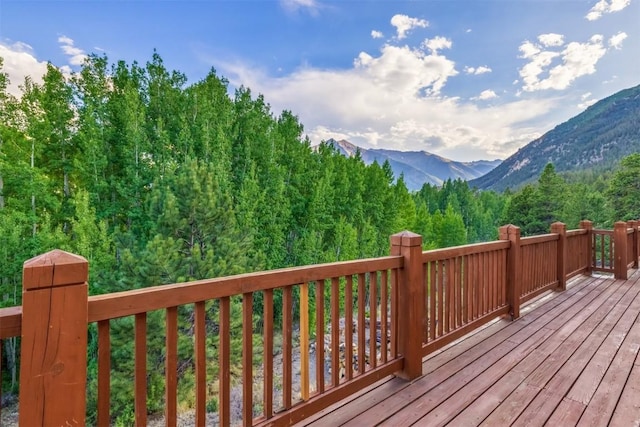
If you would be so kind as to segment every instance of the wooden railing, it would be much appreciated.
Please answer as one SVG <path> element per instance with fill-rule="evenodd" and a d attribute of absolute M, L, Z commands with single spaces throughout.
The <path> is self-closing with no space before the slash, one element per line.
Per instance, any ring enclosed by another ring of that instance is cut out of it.
<path fill-rule="evenodd" d="M 589 221 L 583 221 L 579 230 L 566 231 L 564 224 L 554 223 L 549 235 L 521 238 L 518 226 L 500 227 L 500 241 L 422 252 L 422 237 L 406 231 L 391 237 L 391 256 L 380 258 L 268 271 L 87 297 L 87 261 L 58 250 L 25 262 L 23 306 L 0 309 L 0 340 L 21 336 L 20 397 L 20 425 L 80 425 L 85 424 L 87 375 L 87 325 L 97 325 L 98 348 L 97 397 L 97 425 L 109 425 L 111 419 L 112 328 L 115 322 L 131 318 L 135 346 L 132 379 L 136 425 L 146 425 L 148 385 L 148 337 L 152 320 L 161 319 L 164 338 L 164 413 L 166 425 L 177 425 L 178 368 L 185 362 L 178 352 L 178 342 L 190 342 L 190 356 L 195 374 L 195 425 L 209 424 L 207 402 L 214 382 L 218 400 L 217 422 L 223 425 L 290 425 L 393 373 L 409 380 L 422 375 L 422 357 L 503 314 L 518 318 L 521 304 L 546 290 L 564 290 L 567 278 L 592 271 L 614 271 L 618 278 L 626 278 L 628 266 L 638 266 L 638 224 L 616 223 L 613 233 L 594 230 Z M 232 350 L 231 309 L 239 306 L 241 349 Z M 233 359 L 239 360 L 239 377 L 231 378 Z M 217 360 L 208 359 L 207 346 L 217 348 Z M 215 378 L 206 372 L 212 362 L 218 367 Z M 255 316 L 257 303 L 262 304 L 259 323 Z M 253 375 L 257 368 L 264 374 L 257 382 Z M 218 325 L 217 334 L 211 334 L 210 323 Z"/>
<path fill-rule="evenodd" d="M 507 255 L 510 244 L 507 240 L 495 242 L 429 251 L 422 254 L 426 283 L 425 320 L 422 337 L 422 353 L 426 355 L 498 316 L 508 314 L 507 289 Z"/>
<path fill-rule="evenodd" d="M 593 242 L 592 245 L 593 249 L 592 254 L 592 269 L 597 272 L 614 273 L 614 265 L 613 246 L 614 242 L 613 235 L 613 230 L 592 229 Z"/>
<path fill-rule="evenodd" d="M 567 279 L 583 273 L 590 274 L 592 269 L 591 260 L 591 242 L 589 232 L 591 231 L 587 229 L 580 229 L 576 230 L 567 231 L 566 236 L 565 267 L 565 274 Z"/>
<path fill-rule="evenodd" d="M 521 258 L 522 266 L 520 272 L 521 276 L 521 290 L 520 299 L 521 303 L 528 301 L 541 293 L 558 286 L 559 282 L 558 271 L 558 243 L 559 235 L 555 234 L 547 234 L 538 236 L 524 238 L 520 240 L 521 250 Z M 557 256 L 548 256 L 553 254 Z"/>

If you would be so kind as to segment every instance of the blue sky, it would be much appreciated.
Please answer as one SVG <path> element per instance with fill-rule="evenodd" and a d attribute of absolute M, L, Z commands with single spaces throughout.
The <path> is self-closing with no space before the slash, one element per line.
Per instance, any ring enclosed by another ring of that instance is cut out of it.
<path fill-rule="evenodd" d="M 40 1 L 0 0 L 0 51 L 15 94 L 26 74 L 38 79 L 48 60 L 68 73 L 77 71 L 87 53 L 105 53 L 110 61 L 147 62 L 156 48 L 168 67 L 185 73 L 192 84 L 205 76 L 212 67 L 231 82 L 231 89 L 244 85 L 265 96 L 275 115 L 286 109 L 297 114 L 313 144 L 327 138 L 346 139 L 361 146 L 405 150 L 424 150 L 459 161 L 506 158 L 519 148 L 604 97 L 640 82 L 640 0 L 503 0 L 325 1 L 321 0 L 137 1 Z"/>

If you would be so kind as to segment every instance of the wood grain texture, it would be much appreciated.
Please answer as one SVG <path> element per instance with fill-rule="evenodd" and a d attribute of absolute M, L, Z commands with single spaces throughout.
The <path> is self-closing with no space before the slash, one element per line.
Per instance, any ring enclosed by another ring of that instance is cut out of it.
<path fill-rule="evenodd" d="M 134 358 L 135 368 L 134 378 L 135 388 L 135 394 L 134 399 L 136 426 L 146 426 L 147 422 L 147 317 L 146 313 L 140 313 L 135 316 L 135 354 Z"/>
<path fill-rule="evenodd" d="M 88 287 L 86 283 L 88 274 L 88 264 L 84 258 L 58 251 L 53 251 L 25 262 L 23 272 L 23 307 L 22 311 L 19 422 L 23 426 L 50 425 L 85 425 L 86 401 L 83 397 L 86 393 L 87 359 L 87 309 Z"/>
<path fill-rule="evenodd" d="M 107 320 L 98 322 L 98 380 L 97 413 L 97 425 L 101 427 L 108 427 L 110 424 L 110 388 L 111 364 L 110 322 Z"/>
<path fill-rule="evenodd" d="M 230 325 L 230 297 L 224 297 L 220 299 L 219 320 L 220 327 L 219 334 L 219 417 L 221 425 L 230 425 L 231 421 L 230 412 L 230 338 L 231 334 Z"/>
<path fill-rule="evenodd" d="M 195 373 L 196 391 L 195 389 L 196 398 L 195 421 L 197 427 L 204 427 L 206 423 L 206 391 L 207 377 L 206 369 L 207 365 L 206 354 L 206 322 L 205 301 L 195 302 L 194 309 L 194 336 Z"/>
<path fill-rule="evenodd" d="M 165 371 L 165 422 L 167 427 L 177 427 L 177 355 L 178 333 L 177 329 L 178 325 L 178 308 L 174 306 L 166 309 L 166 348 Z"/>

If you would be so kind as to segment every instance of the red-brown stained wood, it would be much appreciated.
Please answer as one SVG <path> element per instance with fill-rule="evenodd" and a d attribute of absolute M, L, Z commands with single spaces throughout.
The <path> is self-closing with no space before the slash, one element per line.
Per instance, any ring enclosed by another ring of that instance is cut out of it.
<path fill-rule="evenodd" d="M 509 244 L 503 241 L 496 241 L 492 242 L 489 242 L 459 246 L 455 247 L 431 250 L 422 253 L 422 259 L 423 263 L 431 262 L 432 261 L 458 257 L 459 256 L 465 256 L 473 254 L 490 252 L 491 251 L 505 249 L 509 247 Z"/>
<path fill-rule="evenodd" d="M 465 346 L 469 338 L 440 354 L 433 359 L 429 359 L 425 364 L 435 359 L 441 359 L 439 365 L 446 369 L 438 369 L 431 375 L 427 375 L 414 382 L 406 389 L 406 393 L 401 392 L 388 396 L 386 400 L 366 411 L 367 417 L 355 417 L 350 424 L 356 425 L 366 419 L 379 421 L 391 415 L 390 425 L 405 425 L 402 411 L 412 411 L 418 408 L 427 411 L 425 403 L 431 400 L 430 395 L 421 395 L 451 377 L 451 371 L 456 372 L 467 368 L 471 362 L 489 351 L 495 352 L 496 344 L 508 339 L 503 345 L 501 354 L 508 354 L 510 343 L 518 343 L 530 336 L 532 332 L 540 329 L 541 325 L 551 322 L 555 325 L 561 325 L 581 311 L 589 301 L 578 288 L 572 288 L 565 293 L 557 294 L 558 302 L 555 298 L 527 313 L 526 322 L 514 322 L 498 329 L 496 333 L 475 342 L 472 336 L 470 345 L 466 346 L 462 357 L 451 357 L 447 354 L 460 346 Z M 467 371 L 457 377 L 465 380 L 464 383 L 472 379 Z M 450 386 L 444 385 L 437 390 L 450 390 Z M 602 295 L 597 288 L 590 295 Z M 500 324 L 494 324 L 487 329 L 497 328 Z M 478 366 L 476 371 L 483 372 L 483 366 Z M 551 333 L 552 329 L 547 329 L 545 334 Z M 483 331 L 478 334 L 483 338 Z M 606 293 L 602 298 L 607 299 Z"/>
<path fill-rule="evenodd" d="M 110 327 L 109 320 L 98 322 L 98 380 L 97 403 L 97 425 L 101 427 L 103 426 L 108 427 L 110 424 L 110 384 L 111 362 Z"/>
<path fill-rule="evenodd" d="M 396 359 L 398 352 L 398 342 L 397 344 L 398 331 L 398 270 L 394 269 L 391 272 L 391 320 L 391 334 L 390 347 L 391 359 Z"/>
<path fill-rule="evenodd" d="M 324 367 L 324 288 L 324 280 L 318 280 L 316 283 L 316 291 L 315 295 L 316 303 L 316 347 L 315 351 L 316 355 L 316 367 Z M 320 369 L 316 369 L 316 391 L 320 394 L 324 393 L 325 389 L 324 368 Z"/>
<path fill-rule="evenodd" d="M 178 339 L 177 335 L 178 313 L 177 307 L 170 307 L 166 309 L 166 349 L 165 372 L 165 422 L 168 427 L 177 427 L 177 343 Z"/>
<path fill-rule="evenodd" d="M 365 371 L 365 326 L 365 274 L 358 274 L 358 320 L 357 324 L 358 334 L 358 345 L 357 349 L 358 355 L 358 372 L 362 375 Z"/>
<path fill-rule="evenodd" d="M 345 367 L 345 380 L 347 381 L 353 378 L 353 277 L 349 275 L 346 276 L 345 299 L 345 356 L 346 360 Z"/>
<path fill-rule="evenodd" d="M 194 323 L 194 329 L 195 341 L 194 345 L 195 361 L 196 403 L 195 416 L 196 426 L 200 427 L 204 427 L 206 423 L 206 385 L 207 381 L 206 374 L 206 327 L 205 302 L 195 302 L 194 309 L 195 314 Z"/>
<path fill-rule="evenodd" d="M 484 267 L 483 276 L 484 283 L 483 286 L 483 298 L 482 305 L 483 309 L 482 311 L 483 315 L 491 311 L 490 308 L 490 276 L 491 271 L 490 262 L 490 253 L 483 253 L 483 269 Z"/>
<path fill-rule="evenodd" d="M 243 426 L 251 426 L 253 423 L 253 317 L 253 293 L 245 293 L 242 297 L 242 310 L 243 314 L 242 321 L 242 369 L 243 407 L 242 411 L 243 415 Z"/>
<path fill-rule="evenodd" d="M 567 398 L 564 398 L 557 407 L 547 422 L 547 425 L 552 426 L 566 426 L 577 425 L 578 422 L 586 406 Z"/>
<path fill-rule="evenodd" d="M 638 342 L 640 342 L 640 323 L 636 322 L 629 333 L 612 362 L 608 370 L 582 416 L 581 421 L 588 425 L 598 425 L 608 423 L 614 411 L 635 361 L 638 354 Z"/>
<path fill-rule="evenodd" d="M 134 377 L 135 387 L 134 399 L 136 426 L 147 426 L 147 317 L 146 313 L 140 313 L 135 316 L 135 355 L 134 359 L 135 367 Z"/>
<path fill-rule="evenodd" d="M 477 253 L 473 255 L 471 255 L 473 260 L 473 287 L 472 291 L 471 314 L 473 320 L 477 319 L 479 315 L 479 297 L 481 286 L 481 274 L 479 258 L 480 257 Z"/>
<path fill-rule="evenodd" d="M 626 382 L 626 384 L 612 417 L 610 421 L 610 425 L 615 426 L 621 426 L 637 424 L 638 420 L 640 420 L 640 399 L 637 397 L 640 396 L 640 366 L 637 361 L 636 361 Z"/>
<path fill-rule="evenodd" d="M 615 249 L 614 258 L 614 276 L 618 279 L 627 280 L 627 247 L 628 243 L 627 232 L 627 226 L 625 222 L 619 221 L 614 224 L 614 251 Z"/>
<path fill-rule="evenodd" d="M 23 301 L 21 343 L 19 422 L 22 426 L 57 425 L 84 425 L 86 409 L 87 341 L 88 262 L 84 258 L 61 251 L 55 250 L 24 262 L 23 270 Z"/>
<path fill-rule="evenodd" d="M 422 344 L 421 340 L 424 316 L 423 310 L 425 294 L 422 246 L 422 237 L 409 231 L 405 231 L 391 236 L 391 250 L 393 254 L 404 256 L 404 267 L 400 272 L 398 302 L 400 310 L 399 314 L 398 343 L 400 352 L 404 358 L 403 370 L 398 375 L 408 380 L 416 378 L 422 374 Z"/>
<path fill-rule="evenodd" d="M 427 342 L 433 341 L 435 339 L 436 335 L 437 309 L 436 305 L 437 285 L 436 266 L 436 262 L 429 262 L 429 292 L 428 296 L 429 304 L 428 318 L 429 328 L 429 338 Z"/>
<path fill-rule="evenodd" d="M 445 315 L 447 333 L 453 331 L 456 327 L 456 322 L 455 317 L 456 313 L 455 280 L 456 275 L 455 270 L 455 266 L 452 259 L 448 258 L 446 261 L 446 265 L 445 269 L 447 278 L 447 293 L 446 297 L 447 299 L 447 303 L 446 310 L 448 315 L 449 316 Z"/>
<path fill-rule="evenodd" d="M 461 278 L 460 258 L 456 257 L 451 259 L 453 271 L 453 298 L 454 302 L 453 311 L 453 330 L 454 330 L 461 326 L 461 286 L 462 288 Z"/>
<path fill-rule="evenodd" d="M 473 281 L 472 272 L 472 255 L 464 258 L 464 290 L 463 299 L 464 309 L 463 316 L 464 314 L 463 320 L 465 324 L 472 320 L 472 279 Z"/>
<path fill-rule="evenodd" d="M 340 342 L 340 332 L 339 321 L 340 317 L 339 304 L 339 278 L 335 277 L 331 279 L 331 296 L 330 300 L 331 308 L 331 370 L 332 387 L 339 385 L 340 371 L 340 352 L 339 348 Z"/>
<path fill-rule="evenodd" d="M 300 377 L 301 396 L 303 401 L 309 400 L 309 395 L 310 389 L 309 382 L 310 382 L 309 373 L 309 303 L 308 283 L 300 284 L 300 366 Z"/>
<path fill-rule="evenodd" d="M 219 322 L 220 326 L 219 333 L 219 412 L 220 425 L 230 425 L 230 332 L 230 297 L 223 297 L 220 300 Z"/>
<path fill-rule="evenodd" d="M 374 369 L 377 365 L 377 293 L 377 272 L 371 272 L 369 275 L 370 278 L 369 295 L 370 306 L 369 311 L 369 359 L 370 366 Z"/>
<path fill-rule="evenodd" d="M 264 340 L 263 347 L 263 353 L 264 379 L 263 383 L 264 405 L 264 414 L 268 420 L 273 414 L 273 330 L 274 326 L 273 317 L 273 290 L 265 290 L 263 298 L 263 311 L 264 329 L 263 336 Z"/>
<path fill-rule="evenodd" d="M 380 287 L 381 291 L 380 300 L 381 326 L 381 363 L 386 363 L 388 359 L 388 303 L 389 305 L 388 296 L 388 274 L 386 269 L 381 272 L 381 283 Z"/>
<path fill-rule="evenodd" d="M 436 261 L 435 264 L 437 268 L 437 334 L 438 338 L 443 335 L 445 330 L 444 327 L 444 315 L 445 311 L 444 304 L 444 261 Z"/>
<path fill-rule="evenodd" d="M 13 307 L 0 308 L 0 340 L 8 338 L 21 336 L 22 312 L 22 306 Z"/>
<path fill-rule="evenodd" d="M 283 405 L 285 409 L 289 409 L 292 405 L 292 377 L 293 373 L 292 364 L 292 348 L 293 316 L 292 308 L 293 304 L 292 291 L 292 287 L 288 286 L 283 289 L 283 363 Z"/>
<path fill-rule="evenodd" d="M 318 412 L 327 407 L 358 392 L 363 389 L 376 382 L 387 377 L 401 368 L 402 362 L 399 358 L 366 373 L 366 375 L 360 376 L 347 383 L 341 384 L 337 388 L 332 388 L 322 395 L 316 395 L 305 405 L 297 405 L 289 411 L 275 415 L 272 420 L 265 421 L 256 423 L 256 427 L 277 426 L 289 426 L 303 420 L 308 414 Z"/>
<path fill-rule="evenodd" d="M 159 286 L 93 296 L 89 297 L 89 322 L 93 322 L 162 309 L 172 306 L 179 306 L 199 301 L 204 301 L 246 293 L 297 285 L 303 283 L 329 278 L 380 270 L 398 268 L 403 264 L 402 256 L 388 256 L 377 258 L 289 268 L 236 275 L 232 276 Z"/>
<path fill-rule="evenodd" d="M 540 393 L 525 410 L 518 421 L 522 424 L 528 423 L 541 424 L 545 422 L 550 414 L 574 383 L 598 348 L 611 347 L 612 342 L 611 335 L 627 330 L 632 326 L 636 314 L 629 316 L 630 312 L 624 313 L 631 302 L 638 294 L 638 290 L 629 288 L 623 295 L 625 288 L 620 288 L 620 292 L 616 292 L 615 297 L 617 301 L 615 306 L 604 304 L 588 319 L 566 340 L 554 350 L 550 357 L 530 375 L 527 381 L 531 385 L 545 388 L 550 393 Z M 640 308 L 640 300 L 635 299 L 632 312 L 637 313 Z"/>

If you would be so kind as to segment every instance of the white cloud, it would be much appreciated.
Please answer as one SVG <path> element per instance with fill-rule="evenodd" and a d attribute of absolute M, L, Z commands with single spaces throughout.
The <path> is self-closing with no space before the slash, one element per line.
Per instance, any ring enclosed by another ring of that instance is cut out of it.
<path fill-rule="evenodd" d="M 391 18 L 391 22 L 392 26 L 396 27 L 397 33 L 397 39 L 400 40 L 406 38 L 408 32 L 415 28 L 425 28 L 429 26 L 428 20 L 421 19 L 410 17 L 406 15 L 400 14 L 396 14 Z"/>
<path fill-rule="evenodd" d="M 313 0 L 280 0 L 281 6 L 286 10 L 290 12 L 296 12 L 302 9 L 305 9 L 312 13 L 317 13 L 320 7 L 319 1 Z"/>
<path fill-rule="evenodd" d="M 44 61 L 39 61 L 36 57 L 31 46 L 25 43 L 20 42 L 16 42 L 12 44 L 6 44 L 0 41 L 0 57 L 4 58 L 3 71 L 9 76 L 10 83 L 6 91 L 15 96 L 21 96 L 21 91 L 19 87 L 23 84 L 26 76 L 30 76 L 34 83 L 42 83 L 42 77 L 46 72 L 47 63 Z"/>
<path fill-rule="evenodd" d="M 471 98 L 474 100 L 487 100 L 496 98 L 499 96 L 492 90 L 483 90 L 478 97 Z"/>
<path fill-rule="evenodd" d="M 422 45 L 425 48 L 429 49 L 433 53 L 431 54 L 437 55 L 438 51 L 444 49 L 450 49 L 452 46 L 452 41 L 444 37 L 438 36 L 432 39 L 425 39 Z"/>
<path fill-rule="evenodd" d="M 385 145 L 404 150 L 425 150 L 458 160 L 505 157 L 538 135 L 537 129 L 521 124 L 535 119 L 548 112 L 553 100 L 520 100 L 499 105 L 482 105 L 443 95 L 442 91 L 449 78 L 457 74 L 455 63 L 441 53 L 435 55 L 424 44 L 418 48 L 385 44 L 376 54 L 361 52 L 348 69 L 321 69 L 305 66 L 286 76 L 273 77 L 250 64 L 216 62 L 215 66 L 228 78 L 233 86 L 245 85 L 257 93 L 262 93 L 276 112 L 284 109 L 296 111 L 313 144 L 331 138 L 345 139 L 365 147 Z M 489 100 L 497 94 L 485 90 L 480 96 Z"/>
<path fill-rule="evenodd" d="M 629 6 L 632 0 L 599 0 L 589 11 L 585 17 L 587 20 L 592 21 L 596 20 L 602 17 L 604 15 L 602 14 L 618 12 Z"/>
<path fill-rule="evenodd" d="M 582 76 L 592 74 L 596 71 L 595 65 L 603 57 L 606 52 L 601 35 L 594 35 L 586 43 L 573 42 L 569 43 L 561 50 L 544 50 L 552 46 L 543 46 L 527 41 L 520 45 L 521 57 L 530 61 L 518 71 L 524 83 L 523 89 L 529 92 L 548 89 L 561 90 L 568 88 L 574 80 Z"/>
<path fill-rule="evenodd" d="M 617 50 L 623 49 L 622 48 L 622 42 L 629 36 L 624 32 L 620 32 L 615 35 L 609 38 L 609 46 Z"/>
<path fill-rule="evenodd" d="M 538 40 L 542 46 L 547 47 L 562 46 L 564 43 L 564 36 L 559 34 L 553 33 L 549 33 L 547 34 L 543 34 L 538 36 Z"/>
<path fill-rule="evenodd" d="M 588 93 L 584 93 L 581 97 L 581 98 L 583 101 L 591 97 L 592 93 L 590 92 L 586 92 Z"/>
<path fill-rule="evenodd" d="M 61 44 L 61 48 L 65 55 L 69 56 L 69 64 L 76 66 L 81 66 L 87 58 L 87 54 L 83 50 L 79 48 L 74 45 L 74 40 L 66 36 L 63 35 L 58 38 L 58 42 Z"/>
<path fill-rule="evenodd" d="M 378 39 L 383 37 L 384 36 L 382 32 L 376 30 L 372 30 L 371 33 L 371 37 L 375 39 Z"/>
<path fill-rule="evenodd" d="M 588 99 L 590 100 L 586 100 L 578 105 L 577 107 L 579 110 L 583 110 L 596 103 L 598 101 L 594 99 Z"/>
<path fill-rule="evenodd" d="M 463 69 L 466 74 L 478 75 L 492 72 L 492 70 L 490 67 L 486 66 L 472 67 L 467 66 Z"/>

